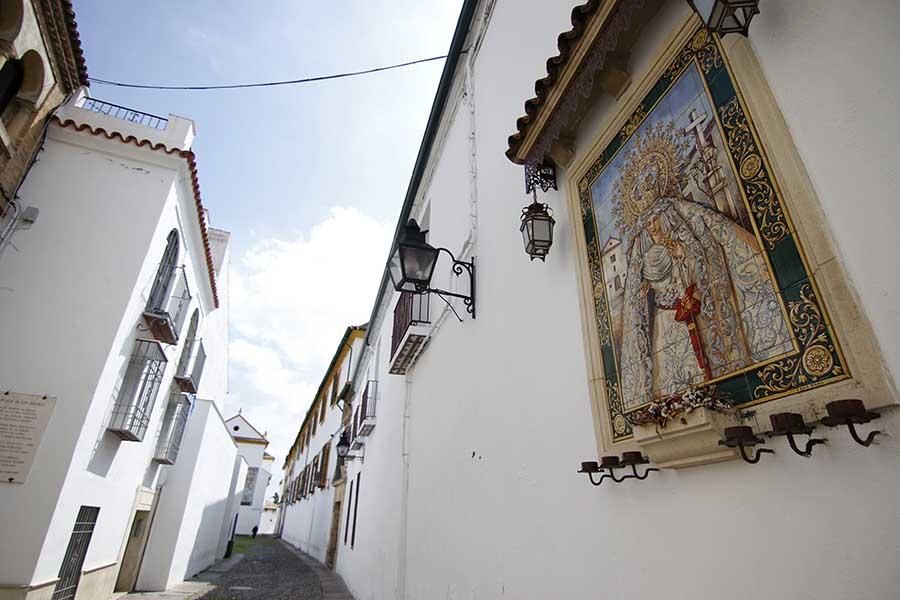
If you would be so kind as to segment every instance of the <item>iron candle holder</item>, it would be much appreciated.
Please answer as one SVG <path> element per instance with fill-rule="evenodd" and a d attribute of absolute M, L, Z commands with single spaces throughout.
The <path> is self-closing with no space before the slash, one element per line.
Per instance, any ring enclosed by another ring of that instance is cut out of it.
<path fill-rule="evenodd" d="M 820 420 L 827 427 L 847 426 L 853 440 L 864 447 L 869 447 L 877 436 L 885 433 L 879 430 L 871 431 L 864 441 L 855 430 L 855 425 L 868 423 L 875 419 L 880 418 L 880 414 L 866 409 L 862 401 L 858 399 L 846 399 L 831 402 L 825 405 L 828 415 Z"/>
<path fill-rule="evenodd" d="M 645 480 L 648 476 L 650 472 L 658 472 L 659 468 L 654 468 L 648 467 L 644 472 L 643 476 L 639 475 L 637 471 L 637 465 L 645 465 L 649 464 L 649 459 L 645 457 L 638 451 L 623 452 L 620 464 L 626 466 L 630 466 L 633 474 L 627 478 L 635 478 L 639 480 Z"/>
<path fill-rule="evenodd" d="M 649 464 L 649 460 L 639 452 L 633 451 L 624 453 L 621 459 L 614 455 L 601 457 L 601 462 L 587 461 L 581 463 L 581 469 L 577 472 L 588 474 L 591 483 L 595 486 L 599 486 L 606 479 L 610 479 L 617 484 L 628 479 L 645 480 L 650 472 L 660 470 L 656 468 L 647 468 L 641 476 L 637 471 L 637 465 Z M 633 474 L 616 477 L 615 469 L 630 467 Z M 601 474 L 599 481 L 594 479 L 594 474 Z"/>
<path fill-rule="evenodd" d="M 755 446 L 764 443 L 763 439 L 755 435 L 751 427 L 747 426 L 733 426 L 725 428 L 724 433 L 725 439 L 719 441 L 719 445 L 723 445 L 732 448 L 738 448 L 741 456 L 744 461 L 750 464 L 755 464 L 759 462 L 762 454 L 767 453 L 775 454 L 774 450 L 767 448 L 759 448 L 752 457 L 748 456 L 746 448 Z"/>
<path fill-rule="evenodd" d="M 801 414 L 786 412 L 769 415 L 773 430 L 768 434 L 770 437 L 779 436 L 786 436 L 791 449 L 797 454 L 804 457 L 810 457 L 814 446 L 827 443 L 825 439 L 817 438 L 812 438 L 813 427 L 808 425 L 804 420 Z M 805 435 L 809 436 L 804 449 L 802 451 L 798 446 L 794 437 L 796 435 Z"/>

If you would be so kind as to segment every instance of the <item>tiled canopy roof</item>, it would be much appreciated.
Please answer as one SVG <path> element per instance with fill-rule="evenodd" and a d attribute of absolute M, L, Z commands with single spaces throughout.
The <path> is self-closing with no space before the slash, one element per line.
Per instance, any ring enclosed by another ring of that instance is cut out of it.
<path fill-rule="evenodd" d="M 554 87 L 558 83 L 560 75 L 569 61 L 574 50 L 586 30 L 591 19 L 606 0 L 591 0 L 575 7 L 571 13 L 572 28 L 558 36 L 557 45 L 559 52 L 556 56 L 549 58 L 546 64 L 547 76 L 535 81 L 535 97 L 525 102 L 525 115 L 517 119 L 517 132 L 508 138 L 508 149 L 505 155 L 513 162 L 522 162 L 516 155 L 530 128 L 539 110 Z"/>
<path fill-rule="evenodd" d="M 161 143 L 154 143 L 147 139 L 140 139 L 132 135 L 125 136 L 117 131 L 109 132 L 101 127 L 95 128 L 85 123 L 79 124 L 71 119 L 63 120 L 54 115 L 52 120 L 62 127 L 73 129 L 80 132 L 85 131 L 95 136 L 103 137 L 109 140 L 117 139 L 123 143 L 132 144 L 138 147 L 146 147 L 154 151 L 160 151 L 166 154 L 180 156 L 186 160 L 191 177 L 193 192 L 204 249 L 210 283 L 215 306 L 219 307 L 214 265 L 205 217 L 205 212 L 201 199 L 197 167 L 194 153 L 189 150 L 184 150 L 177 148 L 169 148 Z"/>

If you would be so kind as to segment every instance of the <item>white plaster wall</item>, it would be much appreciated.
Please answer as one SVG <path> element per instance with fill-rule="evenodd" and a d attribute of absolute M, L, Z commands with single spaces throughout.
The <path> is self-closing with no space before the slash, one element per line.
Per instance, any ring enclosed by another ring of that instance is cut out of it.
<path fill-rule="evenodd" d="M 348 466 L 344 503 L 340 524 L 336 569 L 356 599 L 361 600 L 377 598 L 399 598 L 400 589 L 402 544 L 404 539 L 404 462 L 405 454 L 403 445 L 405 378 L 387 375 L 384 360 L 376 360 L 376 352 L 369 354 L 369 378 L 377 379 L 379 388 L 375 430 L 366 438 L 365 461 L 351 461 Z M 390 327 L 374 338 L 381 347 L 380 358 L 390 353 Z M 359 503 L 356 519 L 356 539 L 352 549 L 350 543 L 353 524 L 353 510 L 358 498 Z M 350 481 L 354 482 L 353 504 L 349 499 Z M 360 495 L 356 494 L 357 473 L 360 473 Z M 348 511 L 350 511 L 349 531 L 345 539 Z"/>
<path fill-rule="evenodd" d="M 221 559 L 220 544 L 223 524 L 231 521 L 230 501 L 233 495 L 232 477 L 238 450 L 225 425 L 224 420 L 213 402 L 208 400 L 197 400 L 191 414 L 176 464 L 169 468 L 160 493 L 159 505 L 153 523 L 137 585 L 137 590 L 164 590 L 201 571 Z"/>
<path fill-rule="evenodd" d="M 409 375 L 407 532 L 394 551 L 366 547 L 369 523 L 388 522 L 391 512 L 403 511 L 402 461 L 390 461 L 376 445 L 388 431 L 382 419 L 366 452 L 356 550 L 339 552 L 338 569 L 358 598 L 608 598 L 749 599 L 765 594 L 794 599 L 894 598 L 900 590 L 900 507 L 900 447 L 892 437 L 867 450 L 852 443 L 844 430 L 826 431 L 830 443 L 809 460 L 794 456 L 781 439 L 770 443 L 779 452 L 756 467 L 737 462 L 653 474 L 649 480 L 594 488 L 576 472 L 579 462 L 596 454 L 585 369 L 573 243 L 564 190 L 544 197 L 556 210 L 558 236 L 546 263 L 529 262 L 522 249 L 516 215 L 528 201 L 522 192 L 522 170 L 505 159 L 506 140 L 548 57 L 556 54 L 556 35 L 569 28 L 570 3 L 499 1 L 474 68 L 478 159 L 478 320 L 445 321 Z M 898 247 L 888 227 L 899 219 L 891 195 L 897 188 L 896 140 L 900 131 L 891 99 L 897 96 L 897 4 L 883 1 L 850 8 L 837 1 L 762 2 L 763 13 L 751 33 L 761 59 L 819 193 L 866 310 L 878 330 L 889 366 L 897 373 L 897 280 L 889 276 Z M 441 222 L 436 201 L 465 202 L 465 185 L 452 180 L 443 195 L 436 188 L 444 170 L 457 173 L 468 147 L 450 128 L 431 186 L 431 234 L 453 248 L 470 234 L 453 217 Z M 659 42 L 688 8 L 672 0 L 646 32 L 645 43 Z M 383 374 L 379 416 L 404 401 L 401 378 Z M 395 586 L 385 586 L 378 572 L 361 565 L 378 560 L 400 564 Z M 640 47 L 633 52 L 632 67 L 637 80 L 656 48 Z M 579 153 L 599 134 L 596 114 L 585 119 Z M 900 424 L 898 411 L 887 410 L 878 426 L 892 433 Z M 381 339 L 390 338 L 390 315 L 381 326 Z M 393 445 L 402 444 L 396 414 Z M 396 528 L 377 532 L 385 541 Z M 366 506 L 375 490 L 380 501 Z"/>
<path fill-rule="evenodd" d="M 224 248 L 218 250 L 224 255 L 216 276 L 219 307 L 206 314 L 200 325 L 199 334 L 202 339 L 207 358 L 197 397 L 207 398 L 215 402 L 220 412 L 224 409 L 224 402 L 229 390 L 229 380 L 228 369 L 229 353 L 228 349 L 229 337 L 230 302 L 230 235 L 222 231 L 224 240 L 218 243 L 224 244 Z M 216 244 L 217 237 L 210 233 L 210 244 Z M 205 271 L 199 275 L 205 275 Z"/>
<path fill-rule="evenodd" d="M 6 340 L 16 340 L 0 352 L 0 380 L 7 389 L 58 396 L 57 403 L 26 485 L 0 486 L 0 521 L 5 529 L 20 531 L 21 543 L 0 545 L 0 583 L 40 583 L 56 577 L 80 505 L 102 507 L 84 566 L 87 570 L 118 561 L 139 485 L 153 486 L 160 468 L 151 460 L 180 346 L 165 350 L 169 360 L 144 442 L 124 442 L 104 430 L 134 338 L 140 335 L 137 327 L 169 230 L 177 226 L 183 234 L 184 261 L 197 306 L 207 312 L 209 292 L 204 292 L 197 273 L 206 275 L 205 261 L 195 250 L 201 246 L 191 190 L 185 184 L 184 159 L 168 157 L 51 125 L 46 148 L 21 189 L 22 204 L 37 206 L 41 212 L 35 226 L 14 236 L 15 251 L 8 249 L 0 259 L 0 324 Z"/>
<path fill-rule="evenodd" d="M 320 455 L 324 444 L 331 444 L 327 468 L 327 484 L 325 488 L 316 488 L 314 493 L 291 504 L 284 502 L 280 508 L 283 515 L 282 537 L 285 541 L 311 555 L 321 562 L 324 562 L 329 538 L 334 502 L 334 488 L 332 483 L 337 455 L 335 447 L 341 430 L 342 411 L 339 403 L 333 406 L 329 403 L 324 421 L 320 422 L 303 456 L 293 464 L 293 471 L 285 474 L 287 482 L 303 471 L 305 465 L 312 462 L 315 457 Z M 352 344 L 352 361 L 349 353 L 345 356 L 340 364 L 341 380 L 342 384 L 355 365 L 362 351 L 362 341 L 356 338 Z M 345 490 L 350 488 L 348 480 Z"/>
<path fill-rule="evenodd" d="M 265 510 L 264 509 L 259 528 L 259 534 L 264 535 L 271 535 L 275 533 L 277 518 L 277 510 Z"/>
<path fill-rule="evenodd" d="M 265 446 L 261 444 L 254 444 L 238 442 L 239 453 L 247 460 L 248 468 L 259 468 L 253 494 L 253 501 L 251 505 L 241 505 L 237 527 L 237 535 L 250 535 L 254 526 L 258 526 L 262 515 L 262 509 L 269 473 L 264 469 L 263 458 L 265 450 Z"/>

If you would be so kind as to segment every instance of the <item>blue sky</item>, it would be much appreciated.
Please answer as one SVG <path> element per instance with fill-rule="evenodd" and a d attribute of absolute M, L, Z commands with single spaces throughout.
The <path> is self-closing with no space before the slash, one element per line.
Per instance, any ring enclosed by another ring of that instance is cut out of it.
<path fill-rule="evenodd" d="M 193 148 L 197 155 L 204 203 L 210 212 L 212 225 L 232 232 L 231 343 L 230 396 L 226 403 L 227 417 L 240 407 L 257 428 L 268 431 L 279 468 L 346 325 L 367 320 L 393 230 L 443 64 L 439 61 L 403 69 L 336 81 L 261 89 L 187 92 L 124 89 L 93 83 L 93 97 L 159 115 L 175 114 L 195 120 L 197 135 Z M 276 0 L 260 3 L 214 0 L 179 2 L 75 0 L 77 18 L 90 74 L 102 79 L 163 85 L 228 83 L 288 79 L 362 69 L 443 54 L 447 51 L 462 0 Z M 274 473 L 270 494 L 281 476 Z"/>

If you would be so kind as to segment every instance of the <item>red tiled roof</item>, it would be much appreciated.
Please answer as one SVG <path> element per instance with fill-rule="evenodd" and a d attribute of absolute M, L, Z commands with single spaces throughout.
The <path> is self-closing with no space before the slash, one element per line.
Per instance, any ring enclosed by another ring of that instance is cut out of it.
<path fill-rule="evenodd" d="M 79 33 L 77 27 L 76 15 L 71 0 L 62 0 L 63 12 L 70 39 L 77 64 L 81 83 L 86 86 L 90 85 L 86 61 L 84 56 Z"/>
<path fill-rule="evenodd" d="M 71 119 L 62 120 L 55 114 L 52 118 L 61 127 L 72 128 L 79 132 L 86 131 L 95 136 L 102 136 L 109 140 L 117 139 L 123 143 L 132 144 L 138 147 L 146 147 L 154 151 L 161 151 L 167 154 L 180 156 L 186 160 L 191 176 L 193 192 L 206 259 L 209 278 L 215 306 L 219 306 L 214 267 L 204 210 L 201 199 L 197 167 L 194 153 L 189 150 L 184 150 L 177 148 L 169 148 L 161 143 L 154 143 L 147 139 L 140 139 L 132 135 L 124 136 L 118 131 L 109 132 L 101 127 L 94 128 L 85 123 L 79 124 Z"/>
<path fill-rule="evenodd" d="M 561 33 L 558 37 L 557 45 L 559 52 L 557 56 L 549 58 L 546 64 L 547 76 L 535 81 L 535 97 L 525 102 L 525 115 L 517 119 L 517 132 L 508 138 L 508 148 L 505 155 L 512 161 L 518 163 L 523 162 L 516 157 L 522 143 L 525 139 L 532 122 L 549 94 L 558 81 L 559 77 L 570 58 L 572 53 L 585 31 L 590 20 L 606 0 L 591 0 L 573 8 L 571 15 L 572 30 Z"/>

